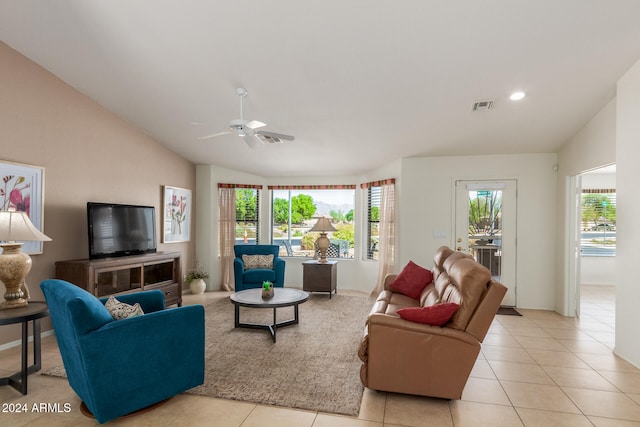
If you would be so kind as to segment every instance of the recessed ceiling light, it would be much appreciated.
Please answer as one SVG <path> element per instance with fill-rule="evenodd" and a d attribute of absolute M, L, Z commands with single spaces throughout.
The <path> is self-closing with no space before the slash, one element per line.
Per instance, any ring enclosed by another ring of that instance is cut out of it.
<path fill-rule="evenodd" d="M 525 93 L 521 91 L 518 91 L 511 94 L 510 97 L 511 100 L 515 101 L 523 99 L 526 95 Z"/>

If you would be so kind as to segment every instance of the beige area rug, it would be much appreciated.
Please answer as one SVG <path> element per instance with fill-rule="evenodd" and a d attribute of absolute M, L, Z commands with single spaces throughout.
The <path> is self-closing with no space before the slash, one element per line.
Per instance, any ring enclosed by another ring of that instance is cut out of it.
<path fill-rule="evenodd" d="M 330 300 L 326 293 L 310 294 L 309 300 L 299 306 L 299 324 L 278 329 L 276 344 L 266 330 L 234 329 L 234 306 L 227 297 L 205 305 L 206 338 L 205 351 L 205 383 L 187 393 L 258 403 L 347 415 L 358 415 L 363 391 L 359 377 L 360 361 L 356 355 L 363 332 L 366 317 L 373 304 L 373 298 L 336 294 Z M 273 318 L 273 309 L 253 309 L 241 307 L 240 321 L 269 324 Z M 293 319 L 293 307 L 277 308 L 278 321 Z M 43 373 L 49 375 L 64 376 L 64 368 L 58 366 Z"/>

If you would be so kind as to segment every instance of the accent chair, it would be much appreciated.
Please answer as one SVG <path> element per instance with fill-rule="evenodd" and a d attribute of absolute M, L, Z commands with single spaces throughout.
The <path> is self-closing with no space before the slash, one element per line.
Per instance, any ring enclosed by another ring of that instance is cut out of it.
<path fill-rule="evenodd" d="M 284 287 L 285 260 L 279 256 L 279 245 L 234 245 L 234 251 L 235 255 L 234 266 L 235 292 L 255 288 L 261 288 L 264 281 L 269 281 L 273 283 L 274 287 Z"/>
<path fill-rule="evenodd" d="M 106 298 L 100 300 L 82 288 L 62 280 L 44 280 L 40 285 L 47 303 L 69 384 L 98 422 L 102 423 L 153 405 L 194 387 L 204 383 L 204 308 L 200 305 L 194 305 L 165 309 L 164 295 L 159 289 L 115 296 L 118 301 L 131 305 L 139 303 L 144 314 L 115 321 L 105 306 Z"/>

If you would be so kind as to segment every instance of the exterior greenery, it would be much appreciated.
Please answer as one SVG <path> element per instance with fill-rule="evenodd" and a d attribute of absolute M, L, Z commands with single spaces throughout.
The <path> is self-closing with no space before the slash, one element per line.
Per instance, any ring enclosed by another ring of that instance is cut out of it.
<path fill-rule="evenodd" d="M 472 197 L 473 192 L 470 192 L 469 213 L 469 231 L 470 235 L 481 236 L 492 236 L 501 233 L 501 219 L 502 197 L 502 191 L 479 191 L 475 193 L 476 197 Z"/>
<path fill-rule="evenodd" d="M 615 226 L 616 222 L 616 204 L 612 202 L 611 196 L 606 194 L 599 194 L 583 194 L 582 201 L 582 210 L 581 208 L 582 221 L 585 226 L 592 226 L 596 227 L 600 224 L 608 224 L 608 226 Z"/>
<path fill-rule="evenodd" d="M 291 198 L 291 224 L 302 224 L 304 220 L 312 218 L 316 211 L 316 207 L 311 196 L 300 194 Z M 275 198 L 273 201 L 273 207 L 274 223 L 289 223 L 289 204 L 287 199 Z"/>

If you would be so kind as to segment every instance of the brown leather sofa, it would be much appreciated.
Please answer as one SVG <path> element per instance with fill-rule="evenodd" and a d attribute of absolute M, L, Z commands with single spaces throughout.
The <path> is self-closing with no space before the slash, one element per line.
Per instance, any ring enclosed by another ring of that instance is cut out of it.
<path fill-rule="evenodd" d="M 360 374 L 362 383 L 369 389 L 452 399 L 460 399 L 465 385 L 479 353 L 483 341 L 507 290 L 505 286 L 492 279 L 490 271 L 466 254 L 454 251 L 447 247 L 440 247 L 434 256 L 433 281 L 423 290 L 419 300 L 392 291 L 389 287 L 397 275 L 390 275 L 385 278 L 385 288 L 378 297 L 368 317 L 366 330 L 358 354 L 363 363 Z M 445 302 L 454 302 L 460 305 L 449 322 L 442 327 L 414 322 L 400 318 L 397 312 L 401 308 L 433 305 Z"/>

